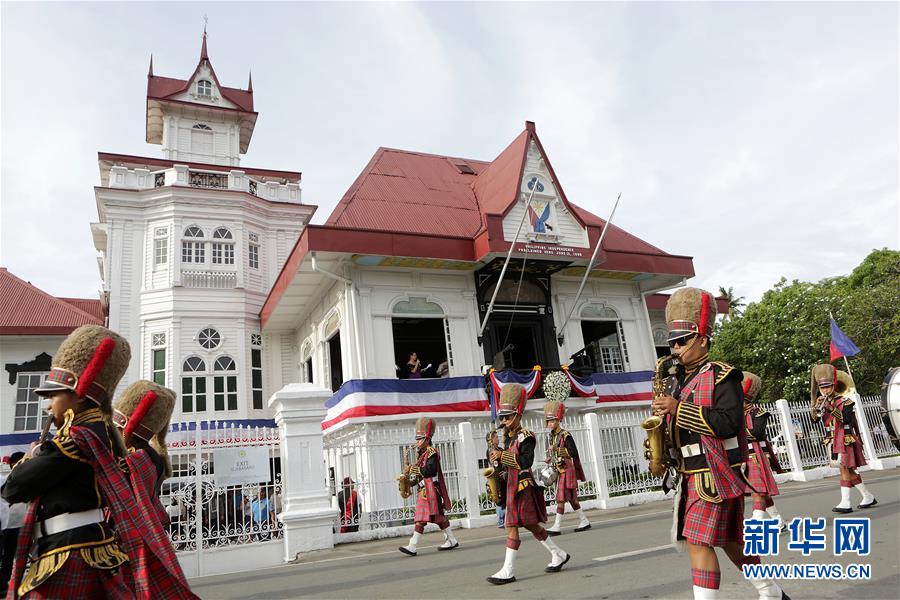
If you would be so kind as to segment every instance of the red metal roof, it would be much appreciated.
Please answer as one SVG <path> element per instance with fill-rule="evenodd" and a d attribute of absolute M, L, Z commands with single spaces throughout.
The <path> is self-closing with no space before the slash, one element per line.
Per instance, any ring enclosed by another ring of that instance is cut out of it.
<path fill-rule="evenodd" d="M 525 130 L 491 162 L 384 148 L 379 149 L 333 211 L 326 224 L 357 229 L 417 233 L 424 235 L 460 235 L 474 238 L 486 228 L 489 217 L 505 215 L 516 203 L 529 142 L 533 141 L 542 153 L 563 201 L 581 223 L 589 228 L 589 236 L 595 240 L 606 221 L 567 200 L 538 137 L 533 123 L 527 121 Z M 604 240 L 603 249 L 645 255 L 671 256 L 665 252 L 612 224 Z M 505 251 L 509 246 L 502 238 L 502 227 L 499 238 L 490 230 L 490 251 Z M 472 167 L 476 175 L 461 174 L 453 163 L 463 161 Z"/>
<path fill-rule="evenodd" d="M 166 100 L 173 96 L 187 91 L 197 72 L 205 61 L 208 65 L 212 76 L 223 97 L 237 106 L 241 111 L 254 113 L 252 83 L 249 90 L 226 87 L 221 85 L 216 75 L 208 56 L 207 49 L 206 34 L 204 31 L 202 43 L 200 58 L 193 74 L 186 80 L 155 76 L 153 72 L 152 59 L 148 78 L 147 99 Z"/>
<path fill-rule="evenodd" d="M 0 306 L 0 335 L 67 335 L 79 326 L 87 324 L 105 324 L 99 300 L 60 298 L 54 297 L 13 275 L 5 268 L 0 267 L 0 296 L 4 299 Z"/>

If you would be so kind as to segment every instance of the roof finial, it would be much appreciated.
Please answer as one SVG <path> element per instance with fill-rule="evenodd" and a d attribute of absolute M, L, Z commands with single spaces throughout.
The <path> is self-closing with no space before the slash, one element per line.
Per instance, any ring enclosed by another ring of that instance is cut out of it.
<path fill-rule="evenodd" d="M 252 79 L 252 71 L 250 71 L 249 76 L 248 87 L 247 91 L 251 93 L 253 92 Z"/>
<path fill-rule="evenodd" d="M 204 14 L 204 27 L 202 39 L 202 44 L 201 51 L 200 60 L 209 60 L 207 50 L 207 27 L 208 17 Z"/>
<path fill-rule="evenodd" d="M 153 69 L 153 56 L 151 52 L 151 54 L 149 68 L 148 73 L 148 77 L 152 77 L 154 76 Z"/>

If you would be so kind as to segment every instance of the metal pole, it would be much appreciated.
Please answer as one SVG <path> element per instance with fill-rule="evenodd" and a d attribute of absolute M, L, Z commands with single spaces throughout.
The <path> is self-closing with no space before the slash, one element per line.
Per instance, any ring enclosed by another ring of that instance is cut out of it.
<path fill-rule="evenodd" d="M 528 215 L 528 210 L 536 190 L 540 182 L 540 178 L 536 174 L 535 182 L 525 206 L 522 217 L 513 240 L 512 241 L 499 277 L 483 321 L 479 330 L 478 337 L 481 337 L 491 313 L 503 279 L 511 258 L 512 253 L 525 219 Z"/>
<path fill-rule="evenodd" d="M 581 282 L 579 288 L 568 315 L 561 327 L 560 332 L 557 337 L 558 343 L 561 347 L 564 337 L 565 327 L 572 316 L 578 301 L 585 285 L 588 277 L 598 254 L 609 225 L 613 218 L 621 196 L 620 191 L 609 218 L 606 222 L 602 231 L 600 237 L 589 262 Z"/>

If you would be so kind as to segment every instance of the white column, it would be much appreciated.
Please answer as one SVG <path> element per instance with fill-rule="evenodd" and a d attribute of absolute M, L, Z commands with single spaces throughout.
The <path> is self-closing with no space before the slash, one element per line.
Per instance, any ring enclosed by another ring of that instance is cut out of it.
<path fill-rule="evenodd" d="M 584 413 L 584 419 L 590 444 L 589 451 L 593 453 L 594 463 L 594 471 L 591 475 L 594 479 L 598 502 L 602 508 L 606 508 L 606 504 L 610 498 L 609 493 L 607 471 L 604 458 L 599 423 L 599 419 L 597 414 L 593 412 Z"/>
<path fill-rule="evenodd" d="M 782 427 L 784 442 L 786 446 L 791 466 L 792 478 L 795 481 L 807 481 L 804 471 L 798 446 L 795 435 L 796 434 L 791 417 L 788 402 L 784 399 L 778 399 L 775 403 Z"/>
<path fill-rule="evenodd" d="M 459 442 L 456 446 L 458 453 L 458 462 L 461 478 L 461 492 L 467 503 L 468 523 L 464 522 L 464 526 L 475 527 L 477 520 L 481 515 L 481 509 L 479 497 L 482 484 L 485 480 L 479 471 L 477 458 L 474 452 L 475 447 L 472 426 L 471 422 L 462 422 L 458 424 L 460 437 Z"/>
<path fill-rule="evenodd" d="M 333 548 L 334 542 L 332 527 L 337 514 L 331 503 L 323 451 L 323 438 L 321 423 L 326 414 L 325 401 L 333 395 L 330 390 L 305 383 L 291 383 L 272 395 L 268 404 L 274 411 L 275 422 L 279 428 L 284 503 L 283 511 L 277 516 L 284 526 L 285 563 L 294 560 L 299 553 L 315 550 Z"/>
<path fill-rule="evenodd" d="M 862 405 L 862 400 L 858 393 L 853 395 L 854 403 L 854 409 L 856 417 L 858 431 L 861 436 L 869 468 L 881 470 L 885 469 L 885 465 L 878 457 L 869 425 L 864 413 Z"/>

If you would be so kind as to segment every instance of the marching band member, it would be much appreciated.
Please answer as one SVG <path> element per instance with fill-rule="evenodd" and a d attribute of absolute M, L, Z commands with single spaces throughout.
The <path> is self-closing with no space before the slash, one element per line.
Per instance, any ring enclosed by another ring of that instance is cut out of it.
<path fill-rule="evenodd" d="M 506 554 L 504 564 L 499 571 L 487 579 L 491 584 L 502 585 L 516 581 L 514 565 L 517 553 L 520 546 L 519 528 L 524 526 L 551 554 L 551 561 L 545 569 L 546 572 L 559 572 L 572 556 L 556 545 L 541 524 L 546 522 L 546 507 L 541 488 L 536 485 L 531 470 L 533 462 L 536 442 L 534 434 L 521 426 L 521 419 L 526 399 L 526 392 L 523 386 L 512 382 L 501 387 L 498 410 L 498 415 L 505 428 L 504 449 L 491 451 L 490 460 L 497 461 L 506 468 L 506 513 L 505 522 L 507 529 Z"/>
<path fill-rule="evenodd" d="M 414 532 L 407 545 L 399 548 L 402 553 L 412 556 L 417 555 L 417 546 L 427 523 L 436 523 L 444 534 L 445 542 L 438 547 L 439 551 L 452 550 L 460 545 L 451 530 L 449 519 L 445 515 L 445 511 L 450 510 L 451 504 L 440 461 L 440 455 L 431 443 L 435 428 L 434 420 L 426 417 L 417 419 L 415 436 L 418 453 L 417 463 L 406 468 L 405 473 L 414 485 L 420 486 L 417 496 L 414 518 L 415 522 Z"/>
<path fill-rule="evenodd" d="M 685 541 L 690 558 L 694 597 L 698 599 L 716 598 L 720 582 L 720 568 L 714 547 L 722 547 L 736 566 L 759 563 L 759 556 L 743 556 L 743 498 L 746 486 L 740 470 L 747 460 L 747 444 L 740 371 L 724 363 L 710 361 L 708 354 L 716 310 L 715 300 L 709 292 L 695 288 L 681 288 L 669 298 L 666 308 L 669 342 L 680 363 L 676 375 L 678 385 L 674 395 L 660 395 L 654 398 L 652 406 L 657 415 L 666 417 L 676 457 L 679 480 L 676 490 L 673 532 L 676 541 Z M 751 580 L 761 599 L 776 599 L 785 597 L 780 587 L 771 579 Z"/>
<path fill-rule="evenodd" d="M 779 521 L 779 527 L 783 532 L 787 526 L 781 517 L 771 497 L 780 494 L 774 477 L 772 461 L 776 458 L 766 434 L 766 425 L 771 414 L 754 401 L 758 396 L 761 386 L 761 380 L 757 375 L 744 371 L 743 382 L 745 422 L 747 430 L 749 459 L 747 464 L 748 470 L 748 481 L 752 489 L 749 493 L 753 501 L 752 518 L 757 519 L 773 518 Z M 774 466 L 780 473 L 780 468 L 776 461 Z"/>
<path fill-rule="evenodd" d="M 57 434 L 52 440 L 34 444 L 10 474 L 1 494 L 8 502 L 31 502 L 20 533 L 17 556 L 9 586 L 9 598 L 129 598 L 133 595 L 120 571 L 128 560 L 104 515 L 110 499 L 98 488 L 103 468 L 111 466 L 117 471 L 116 458 L 124 458 L 125 450 L 109 419 L 110 394 L 128 367 L 130 351 L 127 341 L 110 330 L 97 326 L 84 326 L 75 330 L 61 345 L 52 362 L 51 372 L 35 393 L 49 399 L 50 418 L 57 428 Z M 81 441 L 89 436 L 98 441 L 103 453 L 96 457 Z"/>
<path fill-rule="evenodd" d="M 561 523 L 567 501 L 571 505 L 580 521 L 574 532 L 584 531 L 591 528 L 591 524 L 579 504 L 577 490 L 578 482 L 586 480 L 574 438 L 569 432 L 560 426 L 566 407 L 561 401 L 547 401 L 544 406 L 545 418 L 549 432 L 547 462 L 557 468 L 559 472 L 556 491 L 556 514 L 554 524 L 546 530 L 551 537 L 561 535 Z"/>
<path fill-rule="evenodd" d="M 118 398 L 113 409 L 113 422 L 121 431 L 128 455 L 118 463 L 130 481 L 136 500 L 147 508 L 158 520 L 159 529 L 164 530 L 169 524 L 169 518 L 159 498 L 163 481 L 172 474 L 166 446 L 166 435 L 177 397 L 173 390 L 147 380 L 139 380 L 127 387 Z M 178 598 L 195 598 L 190 589 L 171 544 L 158 547 L 155 552 L 150 552 L 146 546 L 141 546 L 136 550 L 141 556 L 130 556 L 131 564 L 152 562 L 156 572 L 167 572 L 167 585 L 176 590 Z M 126 580 L 132 579 L 132 568 L 125 568 Z"/>
<path fill-rule="evenodd" d="M 821 418 L 829 433 L 826 444 L 830 441 L 832 445 L 831 451 L 832 459 L 839 462 L 841 478 L 841 502 L 831 510 L 837 513 L 853 513 L 850 498 L 850 490 L 853 486 L 861 493 L 862 499 L 857 508 L 864 509 L 877 505 L 877 499 L 867 490 L 857 469 L 867 464 L 863 454 L 862 441 L 859 435 L 853 400 L 848 393 L 853 384 L 849 375 L 827 363 L 813 366 L 811 373 L 811 394 L 813 421 L 817 421 Z"/>

